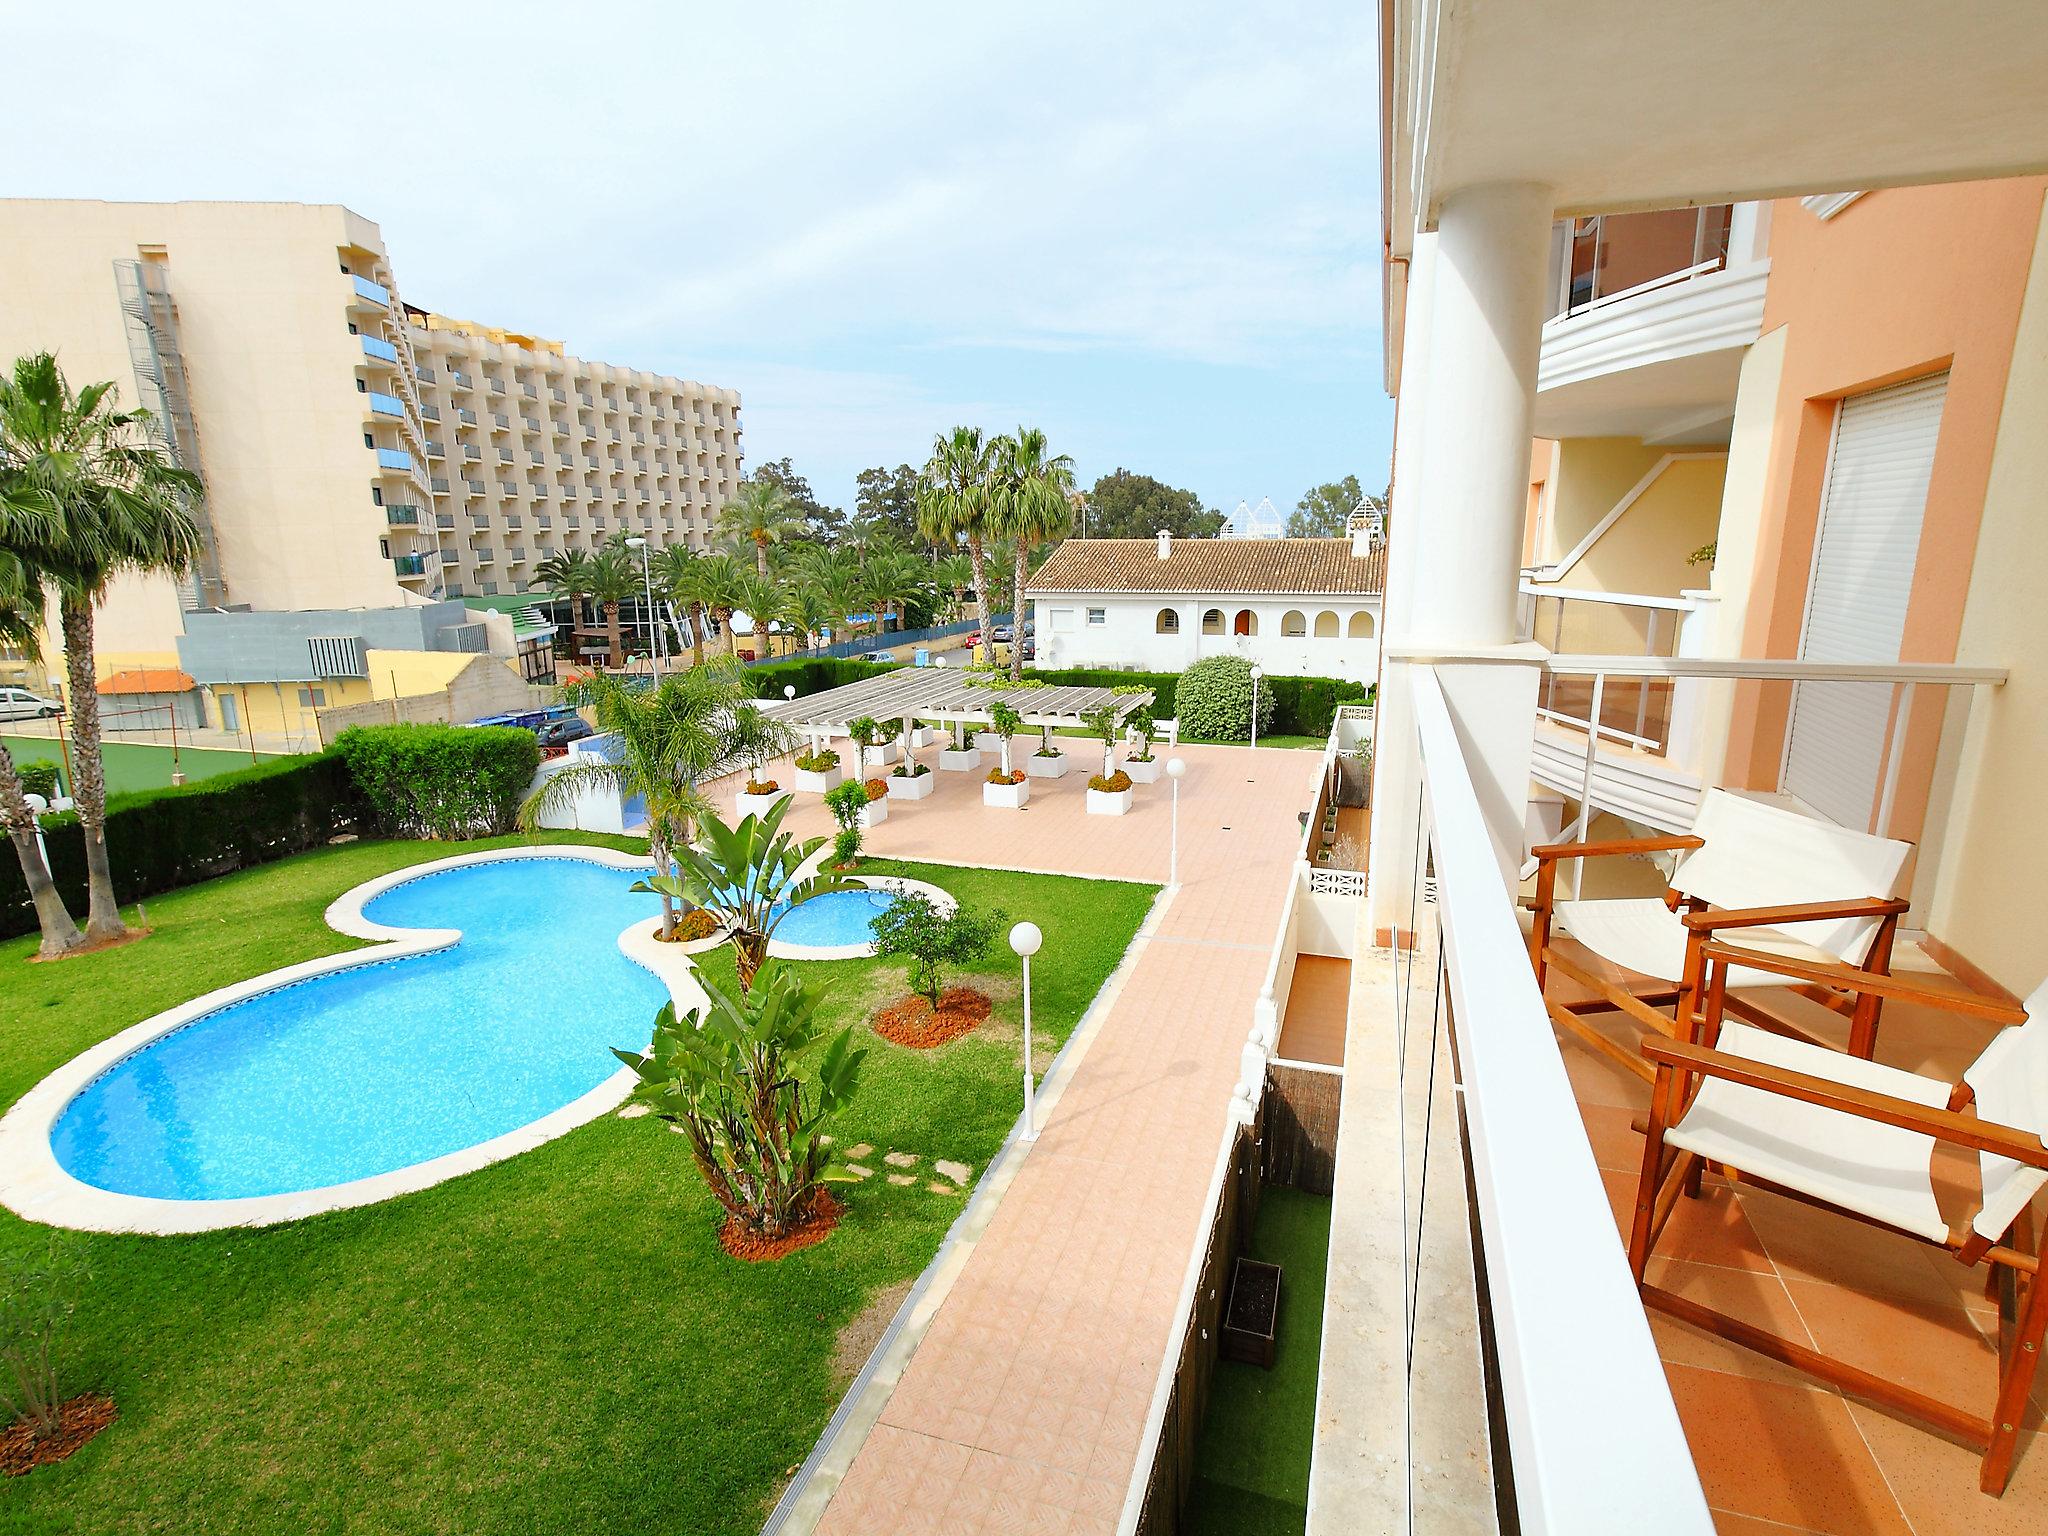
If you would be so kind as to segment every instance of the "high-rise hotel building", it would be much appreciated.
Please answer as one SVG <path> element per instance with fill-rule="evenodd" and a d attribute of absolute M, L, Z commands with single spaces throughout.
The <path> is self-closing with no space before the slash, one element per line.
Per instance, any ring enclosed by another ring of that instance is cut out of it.
<path fill-rule="evenodd" d="M 122 400 L 156 412 L 183 463 L 203 478 L 206 553 L 188 582 L 121 578 L 102 612 L 102 652 L 168 652 L 192 608 L 344 609 L 523 592 L 550 553 L 593 549 L 615 533 L 700 546 L 742 473 L 737 392 L 573 357 L 560 342 L 449 318 L 403 302 L 377 225 L 336 205 L 0 200 L 0 364 L 31 351 L 54 350 L 73 385 L 114 379 Z"/>

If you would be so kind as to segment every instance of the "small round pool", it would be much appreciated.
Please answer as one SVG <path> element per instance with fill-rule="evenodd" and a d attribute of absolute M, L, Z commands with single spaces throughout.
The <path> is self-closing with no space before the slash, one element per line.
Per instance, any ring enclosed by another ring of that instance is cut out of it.
<path fill-rule="evenodd" d="M 894 890 L 864 888 L 830 892 L 808 899 L 787 912 L 773 932 L 777 944 L 805 948 L 841 948 L 872 943 L 871 921 L 891 908 L 899 897 Z"/>

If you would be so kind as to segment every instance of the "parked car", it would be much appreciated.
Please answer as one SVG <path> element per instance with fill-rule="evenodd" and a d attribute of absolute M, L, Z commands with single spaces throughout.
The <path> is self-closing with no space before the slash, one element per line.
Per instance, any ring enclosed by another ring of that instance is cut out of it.
<path fill-rule="evenodd" d="M 50 718 L 63 713 L 63 704 L 20 688 L 0 688 L 0 720 Z"/>
<path fill-rule="evenodd" d="M 977 630 L 968 633 L 962 637 L 962 644 L 964 648 L 971 651 L 981 644 L 981 633 Z"/>
<path fill-rule="evenodd" d="M 865 659 L 870 662 L 882 664 L 896 664 L 899 659 L 894 651 L 886 650 L 879 650 L 865 654 Z"/>
<path fill-rule="evenodd" d="M 1012 627 L 1008 625 L 996 626 L 992 631 L 993 640 L 998 643 L 1009 643 L 1014 639 L 1014 633 Z"/>
<path fill-rule="evenodd" d="M 571 742 L 587 738 L 594 734 L 592 727 L 578 715 L 544 722 L 536 728 L 536 736 L 542 748 L 565 748 Z"/>

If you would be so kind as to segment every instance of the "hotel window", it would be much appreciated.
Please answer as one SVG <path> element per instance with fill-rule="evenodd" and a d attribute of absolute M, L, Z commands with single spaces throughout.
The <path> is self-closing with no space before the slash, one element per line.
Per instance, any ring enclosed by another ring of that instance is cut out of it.
<path fill-rule="evenodd" d="M 1180 618 L 1177 610 L 1169 607 L 1160 609 L 1157 614 L 1155 624 L 1155 634 L 1178 634 L 1180 629 Z"/>
<path fill-rule="evenodd" d="M 1289 610 L 1284 614 L 1282 622 L 1282 637 L 1287 638 L 1298 638 L 1305 637 L 1307 633 L 1307 622 L 1305 614 L 1299 610 Z"/>
<path fill-rule="evenodd" d="M 1340 632 L 1338 615 L 1333 611 L 1326 610 L 1318 613 L 1315 621 L 1314 632 L 1316 639 L 1337 638 Z"/>
<path fill-rule="evenodd" d="M 1225 621 L 1223 612 L 1219 609 L 1212 608 L 1205 611 L 1202 621 L 1202 633 L 1206 635 L 1221 635 L 1225 633 Z"/>
<path fill-rule="evenodd" d="M 1090 607 L 1087 611 L 1087 624 L 1092 627 L 1106 626 L 1106 609 Z"/>

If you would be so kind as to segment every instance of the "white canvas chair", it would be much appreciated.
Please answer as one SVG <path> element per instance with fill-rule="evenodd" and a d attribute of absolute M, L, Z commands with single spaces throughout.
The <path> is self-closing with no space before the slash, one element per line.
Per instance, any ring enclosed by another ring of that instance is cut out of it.
<path fill-rule="evenodd" d="M 1995 1496 L 2005 1489 L 2048 1318 L 2048 1288 L 2042 1287 L 2030 1203 L 2048 1180 L 2048 983 L 2022 1009 L 1991 999 L 1841 967 L 1759 955 L 1709 942 L 1702 957 L 1708 975 L 1697 1041 L 1645 1040 L 1643 1053 L 1655 1066 L 1654 1089 L 1629 1245 L 1630 1263 L 1645 1303 L 1877 1403 L 1921 1419 L 1984 1449 L 1979 1486 Z M 1646 1264 L 1679 1194 L 1696 1193 L 1705 1166 L 1944 1249 L 1963 1264 L 1992 1263 L 2004 1312 L 1995 1408 L 1986 1419 L 1644 1282 Z M 1755 1027 L 1723 1022 L 1728 986 L 1744 967 L 1765 969 L 1787 982 L 1819 979 L 1860 994 L 1901 999 L 2014 1026 L 2001 1030 L 1956 1084 L 1867 1061 Z M 1949 1222 L 1937 1200 L 1933 1161 L 1938 1142 L 1977 1151 L 1980 1188 L 1974 1210 Z"/>
<path fill-rule="evenodd" d="M 1545 999 L 1554 1021 L 1647 1080 L 1648 1063 L 1584 1021 L 1583 1014 L 1619 1010 L 1647 1028 L 1671 1036 L 1698 1008 L 1701 947 L 1719 933 L 1739 930 L 1743 947 L 1777 955 L 1843 965 L 1878 974 L 1888 972 L 1898 917 L 1909 905 L 1895 896 L 1912 845 L 1853 831 L 1717 788 L 1706 790 L 1691 834 L 1601 843 L 1561 843 L 1534 848 L 1538 879 L 1529 949 L 1540 988 L 1552 968 L 1590 990 L 1592 998 L 1568 1003 Z M 1556 870 L 1563 861 L 1671 851 L 1680 856 L 1662 898 L 1557 901 Z M 1870 993 L 1851 1000 L 1820 982 L 1801 989 L 1851 1018 L 1849 1051 L 1867 1059 L 1874 1051 L 1881 999 Z M 1648 987 L 1625 987 L 1599 975 L 1553 943 L 1553 934 L 1567 935 L 1599 958 L 1649 980 Z M 1786 986 L 1784 977 L 1738 965 L 1726 981 L 1736 991 Z M 1786 1028 L 1750 1003 L 1734 998 L 1728 1008 L 1755 1023 Z"/>

